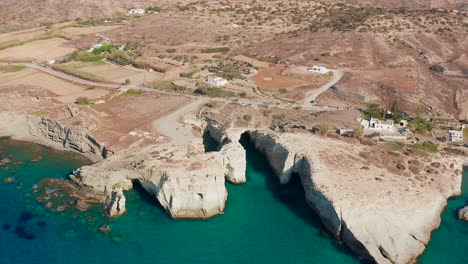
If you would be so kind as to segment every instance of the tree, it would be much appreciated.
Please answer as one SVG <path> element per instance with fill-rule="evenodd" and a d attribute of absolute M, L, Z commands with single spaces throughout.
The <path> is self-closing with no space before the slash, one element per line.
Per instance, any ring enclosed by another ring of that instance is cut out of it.
<path fill-rule="evenodd" d="M 391 112 L 392 112 L 394 116 L 396 116 L 400 114 L 400 111 L 399 106 L 397 101 L 394 101 L 392 105 Z"/>
<path fill-rule="evenodd" d="M 82 97 L 78 97 L 75 102 L 77 104 L 84 105 L 91 104 L 91 100 L 87 97 L 81 96 Z"/>
<path fill-rule="evenodd" d="M 380 104 L 372 103 L 370 105 L 369 103 L 368 110 L 369 116 L 375 118 L 382 118 L 382 110 L 379 105 Z"/>
<path fill-rule="evenodd" d="M 393 115 L 393 120 L 397 123 L 399 123 L 402 119 L 402 115 L 401 117 L 399 105 L 397 101 L 394 101 L 392 105 L 391 111 Z"/>

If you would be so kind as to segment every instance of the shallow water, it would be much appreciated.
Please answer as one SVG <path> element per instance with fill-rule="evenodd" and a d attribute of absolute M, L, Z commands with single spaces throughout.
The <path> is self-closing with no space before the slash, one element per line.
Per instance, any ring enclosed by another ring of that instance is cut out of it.
<path fill-rule="evenodd" d="M 316 216 L 306 205 L 303 192 L 298 179 L 283 187 L 278 183 L 266 161 L 251 145 L 247 144 L 247 183 L 242 185 L 227 185 L 229 196 L 225 214 L 208 220 L 172 220 L 157 203 L 136 185 L 134 189 L 126 193 L 128 213 L 110 222 L 101 215 L 102 208 L 98 207 L 86 213 L 80 213 L 71 209 L 56 213 L 56 206 L 47 209 L 35 200 L 37 195 L 32 186 L 45 177 L 64 178 L 74 169 L 90 162 L 78 156 L 31 144 L 0 139 L 0 159 L 10 155 L 12 162 L 0 168 L 0 263 L 139 263 L 341 263 L 358 263 L 357 259 L 330 238 Z M 435 239 L 422 259 L 423 263 L 457 263 L 453 251 L 440 246 L 439 231 L 434 234 Z M 463 223 L 453 222 L 448 236 L 455 236 L 466 245 L 468 235 L 462 238 L 460 234 L 452 234 Z M 108 224 L 112 230 L 106 234 L 97 231 L 102 224 Z M 8 184 L 2 181 L 8 177 L 14 177 L 16 182 Z M 440 232 L 443 240 L 446 231 L 442 225 Z M 212 145 L 207 151 L 215 149 Z"/>

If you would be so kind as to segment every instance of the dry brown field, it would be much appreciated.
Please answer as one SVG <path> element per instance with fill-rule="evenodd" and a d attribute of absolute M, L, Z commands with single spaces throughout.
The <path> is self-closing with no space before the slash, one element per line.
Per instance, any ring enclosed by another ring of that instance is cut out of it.
<path fill-rule="evenodd" d="M 46 61 L 46 60 L 59 58 L 72 53 L 76 49 L 64 46 L 68 41 L 62 38 L 50 38 L 52 39 L 34 41 L 21 46 L 17 46 L 0 51 L 0 60 L 18 60 L 41 61 Z"/>
<path fill-rule="evenodd" d="M 108 90 L 100 88 L 91 89 L 71 83 L 42 72 L 32 69 L 27 69 L 13 73 L 0 73 L 0 88 L 16 86 L 19 87 L 33 87 L 39 90 L 48 90 L 48 95 L 61 102 L 67 104 L 74 103 L 78 97 L 83 96 L 93 99 L 99 98 L 109 94 Z"/>

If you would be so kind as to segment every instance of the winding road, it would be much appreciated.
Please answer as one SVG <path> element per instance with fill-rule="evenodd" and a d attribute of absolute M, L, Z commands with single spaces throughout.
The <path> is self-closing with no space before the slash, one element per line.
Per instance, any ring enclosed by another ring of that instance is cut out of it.
<path fill-rule="evenodd" d="M 104 88 L 126 90 L 130 89 L 143 91 L 146 92 L 153 92 L 171 95 L 182 96 L 194 99 L 201 99 L 201 97 L 199 96 L 166 91 L 157 90 L 152 88 L 142 86 L 124 85 L 112 83 L 96 82 L 83 79 L 42 65 L 31 63 L 0 63 L 0 66 L 17 65 L 17 66 L 21 65 L 29 67 L 71 82 L 88 86 L 92 86 Z M 331 80 L 323 86 L 307 95 L 307 99 L 300 105 L 304 110 L 334 110 L 331 108 L 315 106 L 311 101 L 315 102 L 316 98 L 338 82 L 342 78 L 343 74 L 341 71 L 335 70 L 329 70 L 333 72 L 333 76 Z M 219 101 L 227 103 L 238 103 L 242 105 L 260 108 L 265 107 L 265 103 L 259 103 L 249 99 L 241 98 L 234 100 L 231 98 L 207 98 L 204 100 Z M 276 99 L 272 99 L 271 106 L 276 108 L 291 109 L 296 106 L 289 103 L 279 102 Z"/>
<path fill-rule="evenodd" d="M 333 72 L 333 76 L 331 80 L 322 86 L 318 89 L 311 92 L 310 94 L 306 95 L 307 97 L 303 103 L 303 107 L 306 107 L 314 104 L 318 96 L 325 92 L 334 85 L 340 81 L 343 75 L 342 71 L 336 70 L 331 70 L 329 71 Z"/>

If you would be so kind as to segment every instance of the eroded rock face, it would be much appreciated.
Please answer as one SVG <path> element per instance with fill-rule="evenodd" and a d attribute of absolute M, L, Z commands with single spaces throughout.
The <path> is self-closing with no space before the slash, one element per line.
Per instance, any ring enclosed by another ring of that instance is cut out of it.
<path fill-rule="evenodd" d="M 245 183 L 246 181 L 245 173 L 246 167 L 246 154 L 245 150 L 239 141 L 244 130 L 242 129 L 224 129 L 220 124 L 213 120 L 207 118 L 205 129 L 210 135 L 213 139 L 222 145 L 220 153 L 223 158 L 223 162 L 225 169 L 225 173 L 226 179 L 232 183 L 237 184 Z"/>
<path fill-rule="evenodd" d="M 76 183 L 81 186 L 90 188 L 90 192 L 105 195 L 108 190 L 120 189 L 125 190 L 131 188 L 131 181 L 138 181 L 144 189 L 155 196 L 160 203 L 173 218 L 206 218 L 214 216 L 223 212 L 227 195 L 224 177 L 225 169 L 222 156 L 218 153 L 204 153 L 202 145 L 188 150 L 176 147 L 172 149 L 165 146 L 151 146 L 144 149 L 131 149 L 118 153 L 99 163 L 92 166 L 86 166 L 76 170 L 70 178 Z M 108 208 L 112 208 L 114 204 L 112 199 L 107 199 L 106 203 Z M 155 153 L 153 157 L 150 153 Z"/>
<path fill-rule="evenodd" d="M 267 158 L 282 183 L 288 182 L 292 174 L 297 174 L 301 179 L 308 203 L 317 213 L 328 230 L 339 240 L 344 242 L 356 253 L 378 263 L 409 263 L 415 260 L 424 250 L 429 241 L 431 232 L 440 225 L 440 215 L 449 197 L 460 193 L 461 179 L 461 159 L 438 156 L 434 158 L 442 164 L 450 165 L 451 169 L 447 169 L 442 174 L 432 177 L 422 172 L 419 176 L 422 182 L 409 188 L 411 182 L 407 177 L 394 174 L 380 167 L 375 166 L 358 155 L 369 146 L 354 145 L 341 141 L 300 134 L 281 134 L 273 135 L 266 132 L 250 132 L 252 141 Z M 362 166 L 367 166 L 370 170 L 362 170 Z"/>
<path fill-rule="evenodd" d="M 464 221 L 468 221 L 468 205 L 462 208 L 458 211 L 458 217 L 459 219 Z"/>
<path fill-rule="evenodd" d="M 54 120 L 42 117 L 27 115 L 21 115 L 16 113 L 4 112 L 0 114 L 0 119 L 4 121 L 0 123 L 0 136 L 14 136 L 15 139 L 28 141 L 46 145 L 61 149 L 76 151 L 86 156 L 92 160 L 97 161 L 107 157 L 113 153 L 101 144 L 84 130 L 67 127 Z"/>
<path fill-rule="evenodd" d="M 126 201 L 125 197 L 121 188 L 116 188 L 106 196 L 105 203 L 105 214 L 109 217 L 113 217 L 122 215 L 126 212 L 126 208 L 125 205 Z"/>

